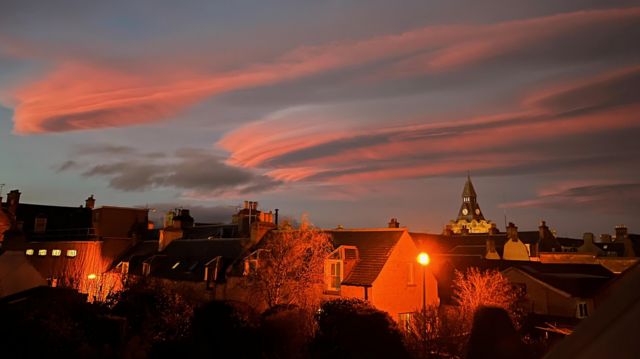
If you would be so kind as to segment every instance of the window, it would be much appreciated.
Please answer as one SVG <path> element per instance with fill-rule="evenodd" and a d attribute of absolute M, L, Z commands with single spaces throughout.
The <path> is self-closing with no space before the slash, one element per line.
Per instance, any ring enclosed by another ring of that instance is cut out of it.
<path fill-rule="evenodd" d="M 122 262 L 121 263 L 121 273 L 124 274 L 128 274 L 129 270 L 129 262 L 124 261 Z"/>
<path fill-rule="evenodd" d="M 62 251 L 59 249 L 56 249 L 52 250 L 52 256 L 56 256 L 57 257 L 61 256 Z"/>
<path fill-rule="evenodd" d="M 412 312 L 407 312 L 409 313 L 399 313 L 399 319 L 400 329 L 405 331 L 406 332 L 410 332 L 411 330 L 411 322 L 413 314 Z"/>
<path fill-rule="evenodd" d="M 77 251 L 73 249 L 69 250 L 67 250 L 66 255 L 68 257 L 76 257 L 77 255 Z"/>
<path fill-rule="evenodd" d="M 407 285 L 410 286 L 414 286 L 416 285 L 415 280 L 415 265 L 413 262 L 409 262 L 408 265 L 408 276 Z"/>
<path fill-rule="evenodd" d="M 256 259 L 246 259 L 244 265 L 244 270 L 243 275 L 249 275 L 249 274 L 257 271 L 258 267 L 258 260 Z"/>
<path fill-rule="evenodd" d="M 44 216 L 40 215 L 35 218 L 34 228 L 34 232 L 37 233 L 42 233 L 46 231 L 47 218 Z"/>
<path fill-rule="evenodd" d="M 150 263 L 146 262 L 143 262 L 142 270 L 142 274 L 146 276 L 149 276 L 151 271 L 151 268 Z"/>
<path fill-rule="evenodd" d="M 46 256 L 47 254 L 47 250 L 45 249 L 39 249 L 38 252 L 38 256 Z"/>
<path fill-rule="evenodd" d="M 577 307 L 577 318 L 584 318 L 588 316 L 588 307 L 586 302 L 578 302 Z"/>
<path fill-rule="evenodd" d="M 218 281 L 218 274 L 220 270 L 222 263 L 222 257 L 218 256 L 205 264 L 204 280 L 206 284 L 206 288 L 208 289 L 212 288 L 211 283 Z"/>
<path fill-rule="evenodd" d="M 34 249 L 27 249 L 25 252 L 26 255 L 28 256 L 32 256 L 34 253 Z"/>
<path fill-rule="evenodd" d="M 260 253 L 264 251 L 264 249 L 258 249 L 245 258 L 244 263 L 244 268 L 243 275 L 246 276 L 253 272 L 257 271 L 259 267 L 259 263 Z"/>
<path fill-rule="evenodd" d="M 325 261 L 325 282 L 328 290 L 335 291 L 339 291 L 343 277 L 342 279 L 342 261 L 340 260 L 329 259 Z"/>

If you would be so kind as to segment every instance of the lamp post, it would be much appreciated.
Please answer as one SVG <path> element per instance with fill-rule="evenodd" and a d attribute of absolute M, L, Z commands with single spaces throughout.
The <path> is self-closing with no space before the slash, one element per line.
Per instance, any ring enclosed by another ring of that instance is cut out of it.
<path fill-rule="evenodd" d="M 422 307 L 423 311 L 426 312 L 426 273 L 425 275 L 426 267 L 430 261 L 429 255 L 425 252 L 421 252 L 418 256 L 417 259 L 418 263 L 422 266 Z"/>

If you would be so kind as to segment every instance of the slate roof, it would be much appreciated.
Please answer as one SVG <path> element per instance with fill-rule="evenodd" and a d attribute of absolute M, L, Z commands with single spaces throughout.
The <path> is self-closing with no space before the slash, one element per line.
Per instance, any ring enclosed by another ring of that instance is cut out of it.
<path fill-rule="evenodd" d="M 359 258 L 351 271 L 342 281 L 342 285 L 363 286 L 371 286 L 380 273 L 395 246 L 400 238 L 406 230 L 402 229 L 374 229 L 370 230 L 342 230 L 328 231 L 336 248 L 342 245 L 354 246 L 358 248 Z"/>
<path fill-rule="evenodd" d="M 242 254 L 244 250 L 240 239 L 187 240 L 181 239 L 172 242 L 160 253 L 151 257 L 151 275 L 168 279 L 190 281 L 203 281 L 205 266 L 208 262 L 217 257 L 222 257 L 224 267 L 228 266 Z M 225 271 L 223 269 L 220 274 L 223 275 Z"/>
<path fill-rule="evenodd" d="M 152 256 L 158 253 L 159 243 L 157 240 L 150 240 L 144 241 L 138 243 L 127 251 L 119 258 L 115 261 L 114 265 L 116 265 L 120 262 L 129 262 L 129 273 L 138 275 L 142 274 L 142 265 L 143 261 Z"/>
<path fill-rule="evenodd" d="M 507 239 L 505 233 L 491 234 L 446 235 L 442 234 L 432 234 L 411 232 L 410 235 L 414 241 L 419 250 L 434 254 L 454 254 L 477 255 L 484 256 L 486 251 L 486 243 L 488 239 L 493 239 L 498 253 L 502 256 L 502 249 Z"/>
<path fill-rule="evenodd" d="M 212 224 L 210 225 L 199 225 L 192 227 L 183 229 L 183 239 L 198 239 L 219 238 L 234 238 L 238 237 L 238 226 L 231 224 Z"/>

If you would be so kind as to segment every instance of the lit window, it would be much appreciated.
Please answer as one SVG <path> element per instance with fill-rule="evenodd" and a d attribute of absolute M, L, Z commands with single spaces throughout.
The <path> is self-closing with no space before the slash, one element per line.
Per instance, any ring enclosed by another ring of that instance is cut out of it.
<path fill-rule="evenodd" d="M 414 313 L 399 313 L 399 320 L 400 328 L 405 331 L 407 332 L 411 332 L 411 322 L 413 314 Z"/>
<path fill-rule="evenodd" d="M 38 251 L 38 255 L 41 256 L 46 256 L 47 254 L 47 250 L 45 249 L 39 249 Z"/>
<path fill-rule="evenodd" d="M 579 302 L 577 308 L 577 317 L 580 318 L 584 318 L 588 316 L 588 307 L 586 302 Z"/>
<path fill-rule="evenodd" d="M 69 250 L 67 250 L 66 255 L 68 257 L 76 257 L 77 255 L 77 251 L 73 249 Z"/>
<path fill-rule="evenodd" d="M 32 249 L 27 249 L 25 252 L 26 255 L 28 256 L 32 256 L 34 254 L 34 250 Z"/>
<path fill-rule="evenodd" d="M 62 251 L 59 249 L 56 249 L 52 250 L 52 256 L 61 256 Z"/>
<path fill-rule="evenodd" d="M 341 286 L 342 278 L 342 260 L 334 260 L 330 259 L 325 261 L 325 281 L 328 290 L 335 291 L 339 291 Z"/>

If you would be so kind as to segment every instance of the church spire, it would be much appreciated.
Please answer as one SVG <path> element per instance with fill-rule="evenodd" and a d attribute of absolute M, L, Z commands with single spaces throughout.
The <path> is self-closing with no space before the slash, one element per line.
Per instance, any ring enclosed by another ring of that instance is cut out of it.
<path fill-rule="evenodd" d="M 484 218 L 477 202 L 477 195 L 471 180 L 469 172 L 467 178 L 462 194 L 463 203 L 462 204 L 458 216 L 458 220 L 465 220 L 470 221 L 475 220 L 477 221 L 484 220 Z"/>
<path fill-rule="evenodd" d="M 472 200 L 475 202 L 477 195 L 474 188 L 472 183 L 471 180 L 469 172 L 468 171 L 467 180 L 464 187 L 462 195 L 463 199 L 466 202 L 470 202 L 468 201 Z"/>

